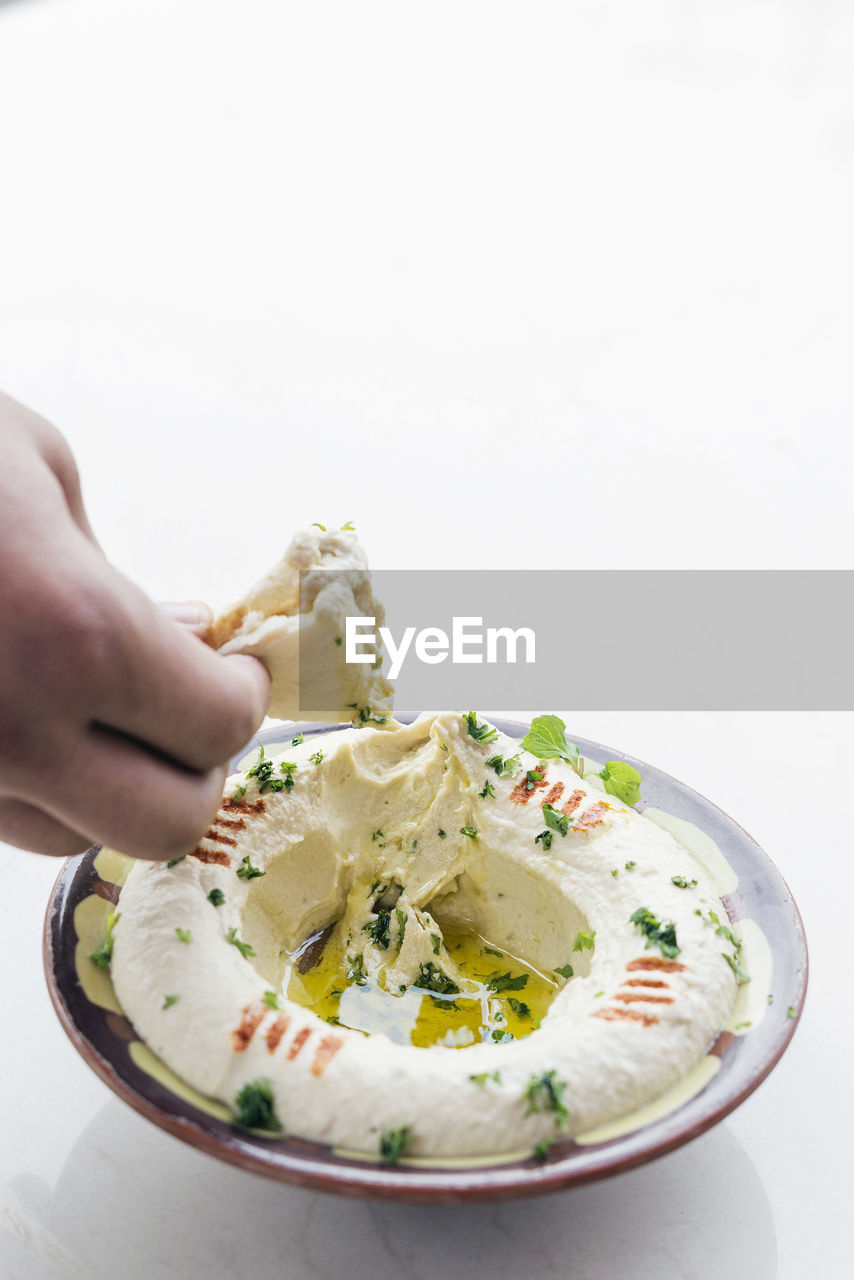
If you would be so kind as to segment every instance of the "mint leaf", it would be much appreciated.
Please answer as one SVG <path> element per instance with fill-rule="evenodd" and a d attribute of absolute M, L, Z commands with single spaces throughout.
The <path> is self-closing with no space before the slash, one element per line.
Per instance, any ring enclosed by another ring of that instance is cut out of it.
<path fill-rule="evenodd" d="M 578 748 L 566 739 L 566 724 L 556 715 L 541 715 L 533 719 L 529 733 L 522 739 L 521 746 L 541 760 L 552 759 L 561 759 L 574 766 L 579 758 Z"/>
<path fill-rule="evenodd" d="M 641 777 L 637 770 L 630 765 L 620 761 L 608 761 L 603 768 L 596 776 L 600 777 L 603 781 L 605 791 L 615 796 L 628 805 L 633 806 L 641 799 L 640 787 Z"/>

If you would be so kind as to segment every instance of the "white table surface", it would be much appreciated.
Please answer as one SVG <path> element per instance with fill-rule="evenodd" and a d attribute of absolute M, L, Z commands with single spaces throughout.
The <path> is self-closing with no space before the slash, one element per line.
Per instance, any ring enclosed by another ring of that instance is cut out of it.
<path fill-rule="evenodd" d="M 77 452 L 92 520 L 109 557 L 157 598 L 227 600 L 277 556 L 295 527 L 353 519 L 376 567 L 522 567 L 535 547 L 542 567 L 851 567 L 854 166 L 854 16 L 844 0 L 612 3 L 222 3 L 217 0 L 36 0 L 0 5 L 0 386 L 58 422 Z M 51 1011 L 40 968 L 41 918 L 58 865 L 37 856 L 1 849 L 0 1274 L 19 1280 L 65 1277 L 305 1277 L 463 1274 L 492 1277 L 800 1277 L 819 1263 L 830 1280 L 847 1273 L 851 1122 L 850 823 L 844 823 L 854 767 L 851 714 L 575 714 L 564 708 L 571 730 L 646 758 L 716 800 L 765 846 L 791 885 L 806 920 L 813 969 L 807 1006 L 791 1049 L 763 1087 L 723 1124 L 681 1151 L 633 1173 L 565 1194 L 508 1205 L 430 1208 L 351 1202 L 286 1187 L 226 1167 L 165 1135 L 116 1100 L 75 1054 Z"/>

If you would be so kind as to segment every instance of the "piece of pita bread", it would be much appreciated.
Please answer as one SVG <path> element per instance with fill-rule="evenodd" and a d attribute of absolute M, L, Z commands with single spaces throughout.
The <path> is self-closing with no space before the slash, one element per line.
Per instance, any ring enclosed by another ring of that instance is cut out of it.
<path fill-rule="evenodd" d="M 310 530 L 296 533 L 280 561 L 235 604 L 215 617 L 201 638 L 224 654 L 245 653 L 261 659 L 271 675 L 270 716 L 282 719 L 379 725 L 392 723 L 393 688 L 374 663 L 346 663 L 344 638 L 346 617 L 358 615 L 375 618 L 375 632 L 385 621 L 384 607 L 374 598 L 366 556 L 354 533 L 347 530 L 330 531 Z M 371 647 L 362 641 L 361 652 L 371 653 Z"/>

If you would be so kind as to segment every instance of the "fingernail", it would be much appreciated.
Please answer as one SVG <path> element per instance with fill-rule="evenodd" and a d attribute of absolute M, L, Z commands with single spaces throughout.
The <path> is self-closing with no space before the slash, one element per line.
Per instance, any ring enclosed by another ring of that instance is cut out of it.
<path fill-rule="evenodd" d="M 175 621 L 186 625 L 197 626 L 210 621 L 212 615 L 208 606 L 200 602 L 190 601 L 183 602 L 160 602 L 160 607 Z"/>

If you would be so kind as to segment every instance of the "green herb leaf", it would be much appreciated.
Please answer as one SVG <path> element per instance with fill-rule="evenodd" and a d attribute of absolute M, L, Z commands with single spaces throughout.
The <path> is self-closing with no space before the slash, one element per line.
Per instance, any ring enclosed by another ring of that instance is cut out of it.
<path fill-rule="evenodd" d="M 324 751 L 319 750 L 308 757 L 311 763 L 318 767 L 326 757 Z"/>
<path fill-rule="evenodd" d="M 188 946 L 192 941 L 192 935 L 191 930 L 178 927 L 176 927 L 175 932 L 179 940 Z"/>
<path fill-rule="evenodd" d="M 89 958 L 96 967 L 104 969 L 109 968 L 111 961 L 113 946 L 113 930 L 121 914 L 117 912 L 110 912 L 107 917 L 107 929 L 106 938 L 102 946 L 91 952 Z"/>
<path fill-rule="evenodd" d="M 382 829 L 378 829 L 373 832 L 371 837 L 372 841 L 376 841 L 379 839 L 385 839 Z"/>
<path fill-rule="evenodd" d="M 406 911 L 399 907 L 395 907 L 395 913 L 399 928 L 399 942 L 402 944 L 404 937 L 407 920 L 407 916 Z"/>
<path fill-rule="evenodd" d="M 300 733 L 293 737 L 291 745 L 295 746 L 303 744 L 305 740 L 304 734 Z"/>
<path fill-rule="evenodd" d="M 441 839 L 445 839 L 447 835 L 446 831 L 440 828 L 438 831 L 438 837 Z"/>
<path fill-rule="evenodd" d="M 459 993 L 460 988 L 431 961 L 420 965 L 419 973 L 414 985 L 429 991 L 441 994 L 455 995 Z"/>
<path fill-rule="evenodd" d="M 561 759 L 573 766 L 579 759 L 578 748 L 566 739 L 566 724 L 556 715 L 541 715 L 532 720 L 530 731 L 522 740 L 521 747 L 541 760 Z"/>
<path fill-rule="evenodd" d="M 488 779 L 478 794 L 480 798 L 495 797 L 495 787 Z"/>
<path fill-rule="evenodd" d="M 239 878 L 250 880 L 258 877 L 265 876 L 265 872 L 251 863 L 250 856 L 246 855 L 242 860 L 241 864 L 237 869 L 236 873 Z"/>
<path fill-rule="evenodd" d="M 478 836 L 478 829 L 473 826 L 464 826 L 460 828 L 460 833 L 475 841 Z"/>
<path fill-rule="evenodd" d="M 347 956 L 348 966 L 346 973 L 348 983 L 353 983 L 360 986 L 367 984 L 367 977 L 364 970 L 364 957 L 360 954 L 354 957 Z"/>
<path fill-rule="evenodd" d="M 536 1144 L 533 1153 L 533 1158 L 541 1161 L 547 1159 L 548 1151 L 554 1140 L 552 1139 L 544 1139 Z"/>
<path fill-rule="evenodd" d="M 228 942 L 235 946 L 245 958 L 256 955 L 255 949 L 252 945 L 239 939 L 237 935 L 236 927 L 229 928 L 227 938 Z"/>
<path fill-rule="evenodd" d="M 503 974 L 494 973 L 488 976 L 485 980 L 486 985 L 489 990 L 496 993 L 509 990 L 516 991 L 524 989 L 528 980 L 528 974 L 523 974 L 513 977 L 509 971 Z"/>
<path fill-rule="evenodd" d="M 549 851 L 551 848 L 553 840 L 552 832 L 548 830 L 544 830 L 535 837 L 534 843 L 541 842 L 544 851 Z"/>
<path fill-rule="evenodd" d="M 477 716 L 475 712 L 471 711 L 465 714 L 465 718 L 469 735 L 476 741 L 480 743 L 486 743 L 498 736 L 498 731 L 486 723 L 477 724 Z"/>
<path fill-rule="evenodd" d="M 167 868 L 171 868 L 177 865 L 185 859 L 186 855 L 182 855 L 174 859 L 169 860 L 166 864 Z"/>
<path fill-rule="evenodd" d="M 390 913 L 386 911 L 380 911 L 373 919 L 362 926 L 362 931 L 367 933 L 373 942 L 382 949 L 387 950 L 390 944 Z"/>
<path fill-rule="evenodd" d="M 567 964 L 555 969 L 554 972 L 567 979 L 568 979 L 574 976 L 574 971 L 571 964 Z"/>
<path fill-rule="evenodd" d="M 728 964 L 736 977 L 738 985 L 743 985 L 751 980 L 749 975 L 740 963 L 737 957 L 728 953 L 722 952 L 721 954 Z"/>
<path fill-rule="evenodd" d="M 571 819 L 569 814 L 562 814 L 548 802 L 542 806 L 542 811 L 548 827 L 564 836 L 568 833 Z"/>
<path fill-rule="evenodd" d="M 433 953 L 439 956 L 441 945 L 441 936 L 434 933 L 430 933 Z"/>
<path fill-rule="evenodd" d="M 646 948 L 657 944 L 665 957 L 672 958 L 679 954 L 681 949 L 677 944 L 675 922 L 662 923 L 646 907 L 641 907 L 629 917 L 629 922 L 637 925 L 646 937 Z"/>
<path fill-rule="evenodd" d="M 500 958 L 504 958 L 504 953 L 497 949 L 491 947 L 485 944 L 482 949 L 483 953 L 492 955 Z"/>
<path fill-rule="evenodd" d="M 569 1112 L 563 1100 L 566 1083 L 557 1079 L 555 1070 L 551 1070 L 539 1076 L 531 1076 L 522 1096 L 529 1103 L 525 1115 L 543 1111 L 554 1111 L 556 1126 L 562 1130 L 568 1127 Z"/>
<path fill-rule="evenodd" d="M 487 767 L 493 768 L 497 776 L 502 777 L 512 777 L 519 773 L 522 767 L 520 756 L 516 755 L 505 759 L 499 754 L 496 754 L 486 760 L 485 763 Z"/>
<path fill-rule="evenodd" d="M 631 860 L 625 863 L 625 870 L 629 871 L 635 868 L 637 861 Z"/>
<path fill-rule="evenodd" d="M 484 1072 L 471 1075 L 468 1078 L 473 1082 L 480 1085 L 484 1085 L 490 1080 L 500 1084 L 501 1080 L 500 1071 L 495 1070 L 490 1072 Z"/>
<path fill-rule="evenodd" d="M 396 1129 L 386 1129 L 382 1131 L 379 1148 L 381 1160 L 388 1164 L 397 1164 L 412 1142 L 411 1130 L 407 1125 Z"/>
<path fill-rule="evenodd" d="M 207 896 L 207 900 L 216 907 L 223 905 L 226 899 L 222 890 L 218 888 L 213 888 Z"/>
<path fill-rule="evenodd" d="M 508 1003 L 515 1014 L 521 1019 L 528 1019 L 532 1016 L 528 1005 L 512 996 L 508 998 Z"/>
<path fill-rule="evenodd" d="M 684 889 L 695 888 L 699 882 L 695 879 L 688 880 L 682 875 L 679 875 L 671 877 L 671 883 L 675 886 Z"/>
<path fill-rule="evenodd" d="M 632 806 L 638 803 L 641 798 L 640 786 L 641 782 L 641 777 L 637 770 L 622 761 L 608 761 L 596 776 L 600 777 L 603 781 L 605 791 L 615 796 L 626 804 Z"/>
<path fill-rule="evenodd" d="M 596 931 L 588 931 L 582 930 L 577 933 L 571 948 L 573 952 L 580 952 L 585 949 L 593 950 L 595 946 L 594 940 Z"/>
<path fill-rule="evenodd" d="M 235 1114 L 234 1123 L 242 1128 L 257 1129 L 273 1132 L 281 1132 L 281 1126 L 275 1114 L 271 1082 L 267 1078 L 262 1078 L 254 1082 L 246 1084 L 236 1095 L 234 1104 Z"/>
<path fill-rule="evenodd" d="M 179 999 L 179 995 L 174 994 L 164 996 L 162 1008 L 164 1010 L 168 1009 L 176 1004 Z"/>
<path fill-rule="evenodd" d="M 271 990 L 266 990 L 263 995 L 264 1002 L 272 1009 L 277 1010 L 281 1008 L 277 993 Z"/>

